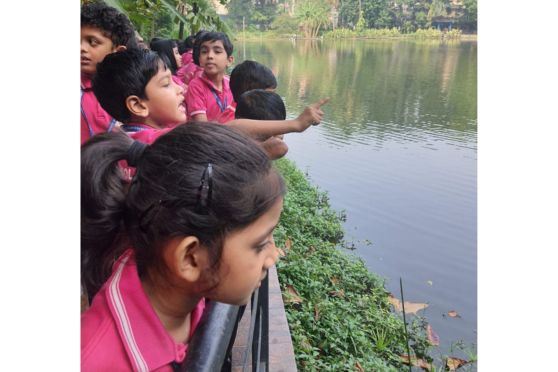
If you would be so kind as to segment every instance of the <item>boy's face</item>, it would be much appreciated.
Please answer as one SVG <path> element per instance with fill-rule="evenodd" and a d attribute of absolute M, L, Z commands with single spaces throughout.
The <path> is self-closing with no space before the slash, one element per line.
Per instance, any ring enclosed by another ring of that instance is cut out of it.
<path fill-rule="evenodd" d="M 170 69 L 164 69 L 164 67 L 160 67 L 158 72 L 148 83 L 145 89 L 146 99 L 142 100 L 147 109 L 147 117 L 145 121 L 146 124 L 158 127 L 166 127 L 182 123 L 186 121 L 186 108 L 184 102 L 184 90 L 172 80 Z"/>
<path fill-rule="evenodd" d="M 217 40 L 215 41 L 208 41 L 203 43 L 200 48 L 199 60 L 200 64 L 207 76 L 215 76 L 219 74 L 223 74 L 226 72 L 226 68 L 232 64 L 234 60 L 233 56 L 228 56 L 221 40 Z"/>
<path fill-rule="evenodd" d="M 95 74 L 97 63 L 101 62 L 107 54 L 114 52 L 116 48 L 113 44 L 111 39 L 103 35 L 100 29 L 90 26 L 83 26 L 81 29 L 81 48 L 80 52 L 81 60 L 81 73 L 91 77 L 91 76 Z"/>

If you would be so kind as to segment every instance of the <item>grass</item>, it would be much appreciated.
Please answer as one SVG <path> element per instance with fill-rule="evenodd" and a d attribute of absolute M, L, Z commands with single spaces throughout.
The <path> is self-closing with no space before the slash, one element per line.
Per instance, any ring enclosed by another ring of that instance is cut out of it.
<path fill-rule="evenodd" d="M 345 218 L 344 214 L 334 211 L 330 206 L 326 193 L 311 185 L 304 174 L 289 160 L 281 159 L 275 164 L 285 178 L 289 190 L 285 199 L 283 213 L 275 235 L 277 246 L 286 246 L 286 256 L 279 261 L 277 266 L 296 357 L 297 366 L 300 371 L 335 371 L 356 370 L 373 371 L 398 371 L 409 368 L 403 364 L 400 355 L 407 354 L 403 320 L 391 311 L 383 279 L 368 271 L 362 259 L 350 254 L 343 239 L 342 223 Z M 423 318 L 415 317 L 408 326 L 411 354 L 428 361 L 433 361 L 428 354 L 430 346 L 425 336 Z"/>

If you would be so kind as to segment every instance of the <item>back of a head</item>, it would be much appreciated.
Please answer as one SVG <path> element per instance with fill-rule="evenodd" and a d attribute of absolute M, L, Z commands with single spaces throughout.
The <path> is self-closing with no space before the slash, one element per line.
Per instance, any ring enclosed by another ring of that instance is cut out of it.
<path fill-rule="evenodd" d="M 94 1 L 82 5 L 81 10 L 81 27 L 85 26 L 96 27 L 106 36 L 110 38 L 114 47 L 122 45 L 133 48 L 137 46 L 134 29 L 128 17 L 114 8 L 107 5 L 101 1 Z"/>
<path fill-rule="evenodd" d="M 136 159 L 136 174 L 126 194 L 116 172 L 118 162 L 126 157 L 132 141 L 123 134 L 103 134 L 82 146 L 82 250 L 90 253 L 85 257 L 108 257 L 97 250 L 107 249 L 107 234 L 111 234 L 113 241 L 123 233 L 135 250 L 140 272 L 147 267 L 160 267 L 162 261 L 160 248 L 168 239 L 183 236 L 196 236 L 209 251 L 212 266 L 217 265 L 220 258 L 223 240 L 227 234 L 250 224 L 270 209 L 285 192 L 285 187 L 281 176 L 275 171 L 266 155 L 252 139 L 230 127 L 209 123 L 189 123 L 179 126 L 157 139 L 152 145 L 146 146 L 141 156 Z M 89 261 L 84 271 L 95 274 L 95 267 L 108 267 L 100 262 Z M 93 282 L 103 281 L 109 273 L 106 268 L 101 278 L 88 278 Z M 99 247 L 101 241 L 105 246 Z"/>
<path fill-rule="evenodd" d="M 196 36 L 195 42 L 193 50 L 193 60 L 195 64 L 199 66 L 199 60 L 200 48 L 202 44 L 209 41 L 211 42 L 220 40 L 223 44 L 227 57 L 231 56 L 233 52 L 233 45 L 230 40 L 226 34 L 222 32 L 211 31 L 207 31 L 202 33 L 198 36 Z"/>
<path fill-rule="evenodd" d="M 184 54 L 185 53 L 193 48 L 194 41 L 195 39 L 193 35 L 191 35 L 187 37 L 180 43 L 179 44 L 179 52 L 180 54 Z"/>
<path fill-rule="evenodd" d="M 286 120 L 286 109 L 283 100 L 277 93 L 260 89 L 254 89 L 246 92 L 241 95 L 237 104 L 235 114 L 235 118 L 251 119 L 256 120 Z"/>
<path fill-rule="evenodd" d="M 172 40 L 168 39 L 162 39 L 151 42 L 150 49 L 158 53 L 160 57 L 164 60 L 167 65 L 171 70 L 174 75 L 178 67 L 174 54 L 173 48 L 177 47 L 176 42 Z"/>
<path fill-rule="evenodd" d="M 97 72 L 93 78 L 92 83 L 93 92 L 104 110 L 117 120 L 123 123 L 127 123 L 131 119 L 131 115 L 126 105 L 126 99 L 130 96 L 135 95 L 141 98 L 146 98 L 145 91 L 147 84 L 157 73 L 161 67 L 166 68 L 164 63 L 157 53 L 149 50 L 135 49 L 131 49 L 109 54 L 97 66 Z"/>
<path fill-rule="evenodd" d="M 249 60 L 246 60 L 236 66 L 232 71 L 230 77 L 230 88 L 236 103 L 244 92 L 254 89 L 275 89 L 277 86 L 277 81 L 272 71 L 266 66 L 257 62 Z"/>

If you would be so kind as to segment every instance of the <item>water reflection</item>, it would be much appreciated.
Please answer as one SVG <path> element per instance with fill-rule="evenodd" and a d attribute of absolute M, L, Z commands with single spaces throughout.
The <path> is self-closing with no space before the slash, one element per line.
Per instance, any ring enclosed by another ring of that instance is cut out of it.
<path fill-rule="evenodd" d="M 312 128 L 303 134 L 291 134 L 286 137 L 290 149 L 287 156 L 309 173 L 313 181 L 329 193 L 333 208 L 347 211 L 348 220 L 345 225 L 347 238 L 357 240 L 357 252 L 372 270 L 387 278 L 388 289 L 398 294 L 398 278 L 403 275 L 407 300 L 430 303 L 425 315 L 440 337 L 442 348 L 446 350 L 451 342 L 461 339 L 469 343 L 476 341 L 476 213 L 477 93 L 476 43 L 456 42 L 371 40 L 337 40 L 333 41 L 268 41 L 245 44 L 238 53 L 272 67 L 278 79 L 278 93 L 284 98 L 290 117 L 297 115 L 305 105 L 327 96 L 333 99 L 324 109 L 327 117 L 320 126 Z M 442 317 L 448 310 L 456 310 L 463 316 L 457 320 Z"/>

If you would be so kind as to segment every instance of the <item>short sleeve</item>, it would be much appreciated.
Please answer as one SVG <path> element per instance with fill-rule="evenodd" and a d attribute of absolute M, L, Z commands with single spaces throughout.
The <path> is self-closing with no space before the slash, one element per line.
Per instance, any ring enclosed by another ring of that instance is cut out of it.
<path fill-rule="evenodd" d="M 188 114 L 188 118 L 198 114 L 207 114 L 207 106 L 205 90 L 204 84 L 200 79 L 196 78 L 191 81 L 186 94 L 185 100 Z"/>

